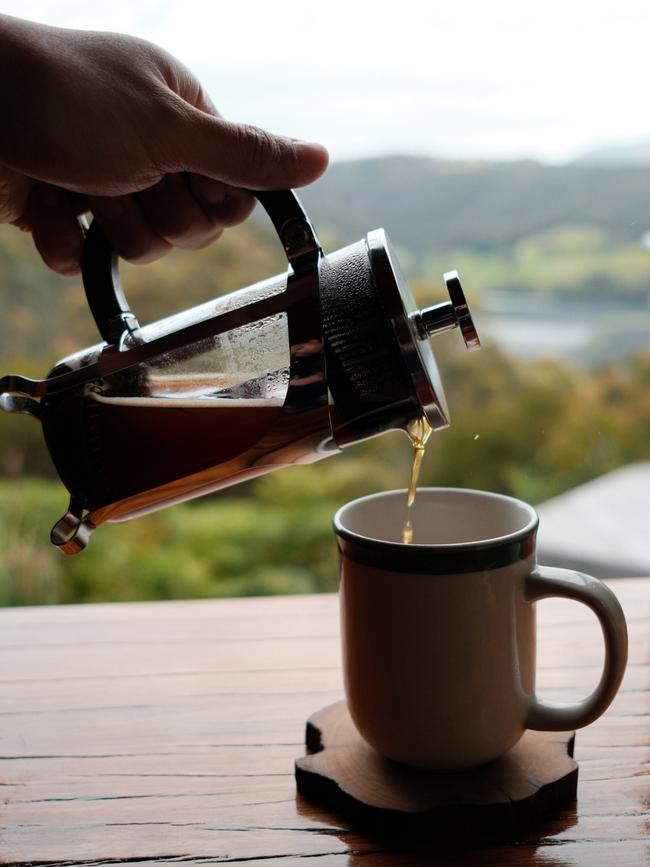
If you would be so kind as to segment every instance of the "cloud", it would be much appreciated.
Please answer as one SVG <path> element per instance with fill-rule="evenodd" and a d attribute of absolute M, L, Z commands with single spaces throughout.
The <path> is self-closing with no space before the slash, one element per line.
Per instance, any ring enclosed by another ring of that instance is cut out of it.
<path fill-rule="evenodd" d="M 279 6 L 258 0 L 229 4 L 192 0 L 140 0 L 136 3 L 119 0 L 100 6 L 74 0 L 4 0 L 4 12 L 64 26 L 118 30 L 138 35 L 163 45 L 198 73 L 215 101 L 226 115 L 299 137 L 323 140 L 338 157 L 394 152 L 506 158 L 528 155 L 553 160 L 565 159 L 590 142 L 650 138 L 650 128 L 645 107 L 648 83 L 646 42 L 650 23 L 650 8 L 645 0 L 591 3 L 545 0 L 544 4 L 523 4 L 517 0 L 455 0 L 454 4 L 330 1 L 325 5 L 302 5 L 300 15 L 284 15 Z"/>

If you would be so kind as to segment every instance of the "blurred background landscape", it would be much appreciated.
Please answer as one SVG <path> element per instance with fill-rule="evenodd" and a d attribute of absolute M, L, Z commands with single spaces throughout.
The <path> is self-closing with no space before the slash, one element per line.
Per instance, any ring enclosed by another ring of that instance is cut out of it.
<path fill-rule="evenodd" d="M 357 240 L 380 225 L 388 231 L 421 305 L 445 300 L 441 275 L 452 268 L 460 272 L 484 343 L 480 354 L 466 354 L 456 333 L 441 336 L 434 343 L 451 411 L 452 427 L 432 437 L 422 471 L 422 484 L 471 486 L 510 493 L 537 504 L 628 463 L 650 459 L 650 126 L 647 109 L 647 38 L 650 10 L 645 0 L 604 0 L 599 4 L 463 0 L 447 5 L 333 1 L 287 16 L 262 0 L 219 5 L 201 0 L 119 0 L 99 6 L 75 0 L 5 0 L 3 12 L 58 26 L 126 32 L 161 44 L 193 69 L 224 116 L 327 145 L 334 161 L 321 181 L 300 193 L 327 251 Z M 336 589 L 337 579 L 331 520 L 335 509 L 350 497 L 407 484 L 412 452 L 405 434 L 391 433 L 309 467 L 294 468 L 128 524 L 103 526 L 81 557 L 65 558 L 48 543 L 49 529 L 67 507 L 67 492 L 54 476 L 37 422 L 2 413 L 0 427 L 0 605 L 14 605 L 322 591 Z M 57 277 L 41 264 L 27 235 L 0 225 L 0 371 L 43 377 L 60 357 L 98 341 L 79 279 Z M 284 270 L 285 263 L 277 240 L 261 212 L 202 253 L 176 253 L 152 266 L 120 268 L 130 301 L 143 324 Z"/>
<path fill-rule="evenodd" d="M 390 233 L 421 305 L 443 300 L 442 271 L 458 268 L 473 306 L 484 345 L 480 354 L 466 354 L 456 332 L 437 338 L 435 345 L 452 414 L 452 428 L 432 436 L 422 472 L 422 484 L 470 486 L 501 491 L 537 503 L 627 463 L 650 458 L 650 171 L 636 149 L 611 160 L 595 156 L 557 167 L 530 161 L 503 162 L 449 161 L 404 156 L 340 162 L 302 196 L 328 250 L 353 241 L 380 224 Z M 81 556 L 66 559 L 48 543 L 49 528 L 66 507 L 66 492 L 53 473 L 38 424 L 23 416 L 0 416 L 0 601 L 3 605 L 324 591 L 335 589 L 337 581 L 331 518 L 337 507 L 350 497 L 407 484 L 412 450 L 405 436 L 396 431 L 311 466 L 287 469 L 233 489 L 126 524 L 104 526 Z M 78 278 L 59 278 L 39 264 L 29 237 L 10 227 L 0 227 L 1 370 L 43 377 L 56 359 L 98 340 Z M 176 254 L 147 267 L 121 266 L 131 305 L 144 323 L 283 270 L 283 255 L 262 212 L 203 252 Z"/>

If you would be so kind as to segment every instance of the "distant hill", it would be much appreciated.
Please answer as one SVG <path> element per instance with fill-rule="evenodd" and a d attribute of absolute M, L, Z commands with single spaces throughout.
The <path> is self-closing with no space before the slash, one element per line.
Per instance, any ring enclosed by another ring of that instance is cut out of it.
<path fill-rule="evenodd" d="M 506 162 L 465 162 L 400 156 L 335 163 L 320 181 L 300 193 L 319 230 L 325 230 L 339 241 L 355 241 L 371 229 L 383 225 L 396 243 L 419 256 L 437 250 L 462 248 L 481 252 L 507 249 L 526 236 L 564 225 L 596 226 L 617 241 L 636 241 L 650 226 L 650 168 L 638 166 L 607 166 L 578 163 L 553 167 L 532 161 Z"/>
<path fill-rule="evenodd" d="M 574 163 L 610 166 L 638 165 L 643 166 L 650 166 L 650 141 L 613 145 L 590 149 L 577 157 Z"/>
<path fill-rule="evenodd" d="M 411 279 L 421 278 L 420 297 L 438 298 L 440 274 L 456 267 L 475 292 L 511 291 L 521 295 L 526 293 L 643 302 L 650 292 L 650 255 L 639 240 L 650 228 L 650 167 L 587 165 L 546 166 L 535 162 L 456 162 L 416 157 L 391 157 L 334 164 L 319 182 L 299 192 L 328 250 L 361 238 L 371 229 L 384 226 L 398 247 L 401 259 Z M 98 339 L 78 278 L 59 278 L 43 266 L 29 238 L 12 227 L 0 225 L 0 356 L 3 366 L 41 375 L 47 362 Z M 260 210 L 254 221 L 227 232 L 218 243 L 199 253 L 179 252 L 150 266 L 121 266 L 127 294 L 143 323 L 276 273 L 286 265 L 278 242 Z"/>

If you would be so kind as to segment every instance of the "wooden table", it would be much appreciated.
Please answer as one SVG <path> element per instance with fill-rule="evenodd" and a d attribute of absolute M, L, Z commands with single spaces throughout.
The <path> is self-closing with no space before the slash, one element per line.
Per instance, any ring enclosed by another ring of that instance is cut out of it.
<path fill-rule="evenodd" d="M 125 861 L 149 865 L 230 862 L 256 867 L 293 864 L 305 867 L 392 865 L 650 865 L 650 579 L 611 582 L 626 610 L 631 638 L 630 662 L 621 693 L 604 718 L 578 734 L 576 756 L 580 764 L 579 798 L 557 817 L 503 842 L 409 845 L 397 841 L 371 839 L 336 816 L 296 797 L 292 760 L 303 751 L 304 721 L 311 712 L 342 697 L 336 597 L 319 596 L 1 610 L 1 798 L 0 858 L 3 863 L 28 864 L 102 865 Z M 569 698 L 586 692 L 596 681 L 602 655 L 598 627 L 590 614 L 575 603 L 554 600 L 540 604 L 539 681 L 547 695 Z"/>

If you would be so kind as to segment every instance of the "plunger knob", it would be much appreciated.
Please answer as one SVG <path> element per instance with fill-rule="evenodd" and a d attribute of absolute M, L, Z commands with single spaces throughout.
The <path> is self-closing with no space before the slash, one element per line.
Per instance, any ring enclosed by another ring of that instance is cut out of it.
<path fill-rule="evenodd" d="M 416 314 L 417 327 L 423 339 L 459 327 L 466 346 L 469 351 L 480 349 L 480 341 L 462 287 L 457 271 L 451 271 L 444 274 L 443 278 L 450 297 L 450 301 L 428 307 Z"/>

